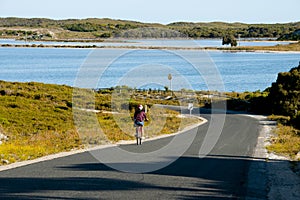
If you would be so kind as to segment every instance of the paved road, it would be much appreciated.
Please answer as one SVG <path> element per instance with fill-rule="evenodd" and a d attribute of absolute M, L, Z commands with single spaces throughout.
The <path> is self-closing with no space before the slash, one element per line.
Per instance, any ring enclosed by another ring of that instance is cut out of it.
<path fill-rule="evenodd" d="M 247 176 L 249 168 L 251 162 L 260 162 L 248 160 L 252 155 L 259 131 L 259 122 L 252 118 L 231 114 L 227 114 L 226 119 L 222 133 L 217 143 L 209 154 L 203 158 L 198 158 L 199 151 L 209 126 L 209 122 L 196 129 L 197 134 L 192 144 L 182 156 L 170 165 L 157 171 L 140 174 L 127 173 L 118 171 L 98 162 L 91 154 L 87 152 L 43 162 L 5 171 L 0 172 L 0 199 L 97 199 L 228 199 L 243 198 L 250 194 L 255 197 L 264 199 L 267 191 L 263 188 L 259 192 L 247 190 Z M 145 142 L 142 146 L 130 145 L 122 145 L 121 148 L 127 151 L 136 152 L 150 152 L 159 148 L 169 143 L 172 138 L 166 138 L 155 141 Z M 210 115 L 205 113 L 204 117 L 210 120 Z M 189 131 L 182 135 L 190 135 Z"/>

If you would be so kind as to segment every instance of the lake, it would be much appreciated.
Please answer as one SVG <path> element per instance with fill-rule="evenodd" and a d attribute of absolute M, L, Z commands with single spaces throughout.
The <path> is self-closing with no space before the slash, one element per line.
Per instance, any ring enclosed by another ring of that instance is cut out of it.
<path fill-rule="evenodd" d="M 155 89 L 170 85 L 168 78 L 168 74 L 173 74 L 171 89 L 177 89 L 188 88 L 196 90 L 202 90 L 215 89 L 211 84 L 209 88 L 206 83 L 208 79 L 214 80 L 213 73 L 218 72 L 222 80 L 225 91 L 238 91 L 236 92 L 263 90 L 270 86 L 276 80 L 278 72 L 288 71 L 293 67 L 298 66 L 300 59 L 300 53 L 271 53 L 245 52 L 205 51 L 206 61 L 210 59 L 210 67 L 200 69 L 201 73 L 192 67 L 193 63 L 189 63 L 185 58 L 197 60 L 202 62 L 203 60 L 198 51 L 178 51 L 156 50 L 108 49 L 96 49 L 98 50 L 89 49 L 54 48 L 0 48 L 0 79 L 6 81 L 27 82 L 31 81 L 47 83 L 62 84 L 73 86 L 78 86 L 79 71 L 84 73 L 88 81 L 89 76 L 102 77 L 97 83 L 91 86 L 93 88 L 105 88 L 123 84 L 138 88 L 149 87 Z M 90 57 L 97 51 L 97 61 Z M 81 69 L 87 67 L 85 72 Z M 94 63 L 90 62 L 92 59 Z"/>

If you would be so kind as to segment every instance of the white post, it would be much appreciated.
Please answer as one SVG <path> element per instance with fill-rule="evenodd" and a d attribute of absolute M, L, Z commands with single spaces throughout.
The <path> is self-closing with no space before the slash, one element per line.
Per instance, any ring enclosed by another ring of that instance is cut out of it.
<path fill-rule="evenodd" d="M 170 81 L 170 91 L 172 91 L 172 75 L 170 74 L 169 73 L 168 78 Z"/>
<path fill-rule="evenodd" d="M 192 113 L 193 107 L 193 103 L 189 103 L 188 106 L 189 112 L 190 110 L 190 116 Z"/>

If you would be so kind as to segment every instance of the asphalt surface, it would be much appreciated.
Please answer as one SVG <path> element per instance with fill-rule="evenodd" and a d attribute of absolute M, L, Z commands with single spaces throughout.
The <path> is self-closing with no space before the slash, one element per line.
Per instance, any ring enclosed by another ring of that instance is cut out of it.
<path fill-rule="evenodd" d="M 191 136 L 193 131 L 196 133 L 191 145 L 176 161 L 161 169 L 144 173 L 128 173 L 116 170 L 101 163 L 91 154 L 87 152 L 37 163 L 0 172 L 0 199 L 96 199 L 243 199 L 250 196 L 260 199 L 265 199 L 267 190 L 263 188 L 256 192 L 247 187 L 249 166 L 254 162 L 261 162 L 251 160 L 259 132 L 259 122 L 253 118 L 227 113 L 222 132 L 213 148 L 208 155 L 199 157 L 199 151 L 207 134 L 212 115 L 201 112 L 201 116 L 208 118 L 208 123 L 182 134 L 182 140 Z M 172 141 L 172 137 L 151 141 L 145 141 L 140 147 L 134 144 L 118 146 L 125 152 L 142 153 L 155 152 L 168 144 Z M 135 167 L 135 163 L 125 163 L 121 158 L 114 166 L 120 166 Z M 102 152 L 111 151 L 116 147 L 111 147 L 104 150 L 97 150 Z M 147 166 L 154 164 L 149 162 Z M 178 146 L 182 145 L 178 142 Z"/>

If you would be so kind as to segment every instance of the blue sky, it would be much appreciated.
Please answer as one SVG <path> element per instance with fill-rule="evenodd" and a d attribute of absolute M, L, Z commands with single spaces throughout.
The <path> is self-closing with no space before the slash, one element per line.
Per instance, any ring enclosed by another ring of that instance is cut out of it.
<path fill-rule="evenodd" d="M 293 22 L 300 21 L 300 0 L 179 0 L 122 0 L 85 0 L 81 1 L 69 0 L 0 0 L 0 17 L 25 17 L 29 18 L 36 17 L 53 18 L 51 19 L 86 18 L 90 17 L 101 18 L 124 19 L 145 22 L 155 22 L 165 24 L 178 21 L 199 22 L 221 21 L 228 22 L 261 23 L 272 23 Z"/>

